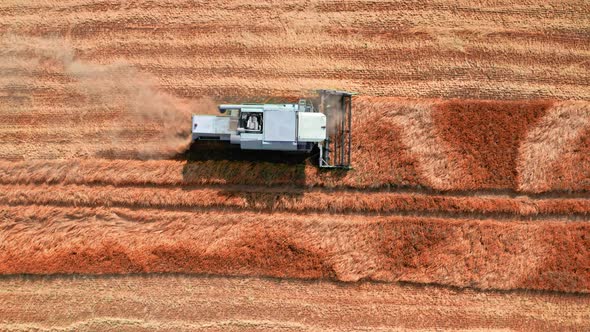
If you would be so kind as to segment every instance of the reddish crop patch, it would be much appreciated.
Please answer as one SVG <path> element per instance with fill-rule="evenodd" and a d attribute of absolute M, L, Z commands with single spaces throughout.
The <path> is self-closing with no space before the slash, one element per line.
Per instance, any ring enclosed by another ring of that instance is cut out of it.
<path fill-rule="evenodd" d="M 590 233 L 587 225 L 576 225 L 567 230 L 561 229 L 552 225 L 546 225 L 544 232 L 545 241 L 540 245 L 546 245 L 546 249 L 546 256 L 539 258 L 542 263 L 540 264 L 535 272 L 525 276 L 525 277 L 520 287 L 526 288 L 532 285 L 538 285 L 544 289 L 576 289 L 581 285 L 587 283 L 587 279 L 581 276 L 590 275 Z M 557 246 L 547 245 L 554 242 Z"/>
<path fill-rule="evenodd" d="M 548 289 L 571 292 L 588 292 L 590 288 L 588 241 L 589 225 L 583 223 L 546 221 L 537 223 L 505 221 L 408 217 L 375 217 L 332 215 L 297 215 L 285 213 L 220 212 L 202 213 L 171 211 L 146 211 L 117 208 L 62 208 L 35 206 L 19 207 L 3 206 L 0 218 L 0 233 L 3 249 L 0 253 L 0 274 L 14 274 L 175 272 L 284 277 L 313 279 L 328 278 L 343 281 L 361 280 L 422 282 L 487 289 Z"/>
<path fill-rule="evenodd" d="M 352 157 L 355 161 L 355 176 L 359 178 L 358 182 L 365 183 L 369 182 L 373 186 L 378 186 L 382 183 L 390 183 L 405 186 L 414 186 L 425 182 L 419 171 L 418 161 L 401 139 L 401 127 L 390 119 L 388 119 L 387 113 L 391 107 L 398 107 L 404 103 L 400 100 L 398 104 L 394 101 L 385 102 L 375 99 L 362 99 L 355 104 L 355 115 L 358 115 L 353 128 L 354 134 L 354 149 Z"/>
<path fill-rule="evenodd" d="M 514 188 L 516 184 L 517 171 L 516 166 L 519 145 L 525 136 L 528 128 L 535 125 L 553 103 L 548 101 L 465 101 L 453 100 L 436 105 L 435 120 L 439 134 L 449 145 L 453 152 L 449 157 L 457 160 L 462 166 L 461 172 L 465 176 L 462 183 L 456 186 L 462 189 L 495 188 Z"/>

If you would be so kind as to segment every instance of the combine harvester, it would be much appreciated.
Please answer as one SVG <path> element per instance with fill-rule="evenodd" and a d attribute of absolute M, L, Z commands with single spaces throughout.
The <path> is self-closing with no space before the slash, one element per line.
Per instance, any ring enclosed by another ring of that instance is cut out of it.
<path fill-rule="evenodd" d="M 225 104 L 219 105 L 220 116 L 210 115 L 193 115 L 192 122 L 192 141 L 209 140 L 226 141 L 232 144 L 239 145 L 241 150 L 264 150 L 309 153 L 316 145 L 319 149 L 319 167 L 349 169 L 351 165 L 351 139 L 352 93 L 334 90 L 318 90 L 319 96 L 318 100 L 301 99 L 297 104 Z"/>

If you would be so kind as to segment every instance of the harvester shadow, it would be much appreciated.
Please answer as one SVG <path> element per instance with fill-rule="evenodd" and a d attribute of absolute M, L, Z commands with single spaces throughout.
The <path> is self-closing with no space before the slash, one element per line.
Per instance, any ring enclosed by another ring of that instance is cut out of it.
<path fill-rule="evenodd" d="M 290 189 L 281 188 L 281 191 L 253 191 L 223 190 L 217 194 L 227 201 L 237 201 L 243 203 L 243 209 L 266 212 L 272 212 L 285 211 L 285 207 L 291 205 L 297 205 L 298 201 L 304 198 L 305 189 L 301 188 L 288 188 Z M 310 211 L 300 211 L 303 213 L 312 212 Z M 289 213 L 293 213 L 292 209 Z"/>
<path fill-rule="evenodd" d="M 310 163 L 310 155 L 305 155 L 271 151 L 249 151 L 227 145 L 222 142 L 208 141 L 197 141 L 185 152 L 177 156 L 177 160 L 185 160 L 186 162 L 183 168 L 183 182 L 187 184 L 214 184 L 256 186 L 289 186 L 300 187 L 306 185 L 306 165 Z"/>
<path fill-rule="evenodd" d="M 307 154 L 286 152 L 278 151 L 244 150 L 235 145 L 231 145 L 221 141 L 208 141 L 197 141 L 193 142 L 187 151 L 177 157 L 187 160 L 188 162 L 207 161 L 231 161 L 256 162 L 261 162 L 290 165 L 304 164 L 311 156 Z"/>

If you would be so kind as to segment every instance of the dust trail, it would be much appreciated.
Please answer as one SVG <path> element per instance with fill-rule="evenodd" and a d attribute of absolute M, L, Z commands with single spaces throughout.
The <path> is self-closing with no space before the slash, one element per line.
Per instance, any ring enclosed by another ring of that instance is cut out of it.
<path fill-rule="evenodd" d="M 212 100 L 208 97 L 193 100 L 180 98 L 164 92 L 158 88 L 159 84 L 154 76 L 144 72 L 123 60 L 107 64 L 87 63 L 76 58 L 74 47 L 66 40 L 9 36 L 0 40 L 1 52 L 0 62 L 24 63 L 28 65 L 18 70 L 29 73 L 28 77 L 35 77 L 34 73 L 56 72 L 70 80 L 72 88 L 88 103 L 100 110 L 115 111 L 116 115 L 104 137 L 104 141 L 91 148 L 84 145 L 83 132 L 67 146 L 72 149 L 81 149 L 80 153 L 73 152 L 68 155 L 84 155 L 115 158 L 161 159 L 170 157 L 185 150 L 190 143 L 190 118 L 192 113 L 210 113 L 215 106 Z M 144 124 L 154 132 L 147 138 L 133 132 L 134 128 L 141 130 Z M 28 82 L 23 79 L 21 85 L 35 87 L 37 82 Z M 122 138 L 123 134 L 138 140 L 136 144 Z M 61 128 L 70 131 L 76 128 Z M 6 63 L 0 63 L 5 68 Z M 88 123 L 92 121 L 90 115 Z M 40 144 L 44 142 L 30 142 Z"/>
<path fill-rule="evenodd" d="M 344 115 L 341 111 L 342 107 L 341 99 L 337 97 L 326 97 L 329 105 L 328 117 L 327 122 L 328 133 L 333 134 L 337 133 L 341 127 L 341 123 L 343 119 Z"/>

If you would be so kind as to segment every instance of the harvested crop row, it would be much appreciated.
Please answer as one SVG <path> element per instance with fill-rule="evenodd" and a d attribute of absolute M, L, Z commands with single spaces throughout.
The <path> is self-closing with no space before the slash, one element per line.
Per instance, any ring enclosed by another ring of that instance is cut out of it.
<path fill-rule="evenodd" d="M 590 214 L 590 199 L 578 198 L 535 199 L 527 197 L 510 198 L 503 196 L 456 196 L 414 193 L 339 191 L 328 191 L 316 189 L 305 191 L 295 189 L 245 188 L 207 188 L 131 187 L 66 185 L 0 185 L 0 204 L 19 205 L 100 206 L 113 206 L 135 208 L 155 208 L 172 209 L 181 208 L 195 211 L 212 208 L 224 210 L 241 209 L 264 211 L 286 211 L 298 213 L 369 213 L 388 214 L 415 213 L 442 214 L 448 217 L 490 216 L 496 218 L 540 217 L 554 219 L 560 215 L 568 220 L 578 220 Z"/>
<path fill-rule="evenodd" d="M 55 6 L 8 2 L 0 5 L 3 22 L 0 32 L 9 32 L 23 37 L 44 36 L 67 36 L 80 56 L 86 61 L 105 63 L 130 60 L 145 71 L 158 73 L 161 87 L 180 95 L 249 95 L 294 93 L 323 86 L 334 86 L 374 95 L 432 96 L 512 99 L 541 97 L 586 98 L 590 96 L 587 86 L 588 37 L 586 31 L 590 9 L 584 2 L 553 2 L 550 8 L 537 4 L 527 4 L 526 8 L 513 9 L 502 3 L 470 4 L 440 3 L 425 5 L 404 1 L 395 3 L 358 1 L 339 4 L 316 1 L 254 6 L 249 3 L 179 4 L 172 6 L 162 1 L 141 1 L 129 7 L 113 8 L 95 1 L 76 2 Z M 339 59 L 350 63 L 339 66 L 343 77 L 333 78 L 329 74 L 303 78 L 313 62 L 315 70 L 331 72 Z M 59 84 L 35 93 L 42 96 L 71 90 Z M 386 66 L 394 70 L 355 77 L 354 70 L 369 70 Z M 283 27 L 274 23 L 276 12 L 282 15 Z M 173 73 L 166 75 L 157 72 L 163 67 L 169 67 Z M 39 76 L 40 81 L 51 82 L 52 77 Z M 363 15 L 350 14 L 354 8 Z M 212 74 L 210 68 L 223 68 Z"/>
<path fill-rule="evenodd" d="M 297 215 L 277 213 L 200 213 L 161 211 L 137 211 L 120 208 L 61 208 L 42 206 L 3 206 L 0 210 L 0 273 L 8 274 L 176 272 L 304 278 L 327 278 L 345 281 L 364 279 L 382 281 L 407 281 L 489 289 L 546 289 L 571 292 L 590 292 L 590 237 L 590 223 L 550 222 L 536 223 L 401 217 L 370 217 L 331 215 Z"/>
<path fill-rule="evenodd" d="M 352 161 L 354 168 L 351 172 L 321 172 L 313 165 L 259 164 L 235 161 L 213 161 L 192 163 L 164 162 L 160 164 L 135 162 L 98 161 L 91 160 L 76 162 L 33 160 L 15 164 L 0 163 L 0 176 L 8 181 L 16 173 L 24 171 L 30 174 L 16 176 L 42 182 L 77 176 L 76 183 L 110 181 L 106 183 L 229 184 L 323 186 L 328 187 L 343 186 L 359 188 L 393 186 L 425 187 L 445 191 L 461 190 L 498 189 L 534 193 L 558 190 L 581 191 L 590 190 L 590 164 L 584 152 L 589 149 L 590 102 L 509 101 L 463 101 L 418 100 L 378 97 L 358 97 L 354 102 Z M 146 158 L 152 155 L 167 156 L 183 151 L 187 144 L 173 145 L 151 141 L 146 130 L 129 141 L 119 142 L 112 150 L 97 144 L 87 147 L 100 150 L 90 156 L 106 158 Z M 66 151 L 69 147 L 41 141 L 42 136 L 35 141 L 0 146 L 0 155 L 14 159 L 20 150 L 22 159 L 42 157 L 45 150 L 51 158 L 84 154 L 84 145 L 70 147 L 76 151 Z M 111 174 L 101 181 L 102 174 L 95 174 L 100 169 Z M 60 136 L 57 127 L 53 138 Z M 169 134 L 178 139 L 173 129 Z M 70 134 L 75 133 L 76 129 L 67 129 Z M 54 172 L 47 169 L 55 166 Z M 77 136 L 85 137 L 81 131 Z"/>
<path fill-rule="evenodd" d="M 219 331 L 285 330 L 310 331 L 346 331 L 399 329 L 422 330 L 446 329 L 450 330 L 507 329 L 514 330 L 557 331 L 561 330 L 582 331 L 590 329 L 589 296 L 585 295 L 559 295 L 524 291 L 504 292 L 461 290 L 432 286 L 366 282 L 347 284 L 319 281 L 285 280 L 185 275 L 156 274 L 156 275 L 27 277 L 17 276 L 0 279 L 0 316 L 4 318 L 0 324 L 0 330 L 26 329 L 41 323 L 46 329 L 88 331 L 107 330 L 192 331 L 196 330 Z"/>

